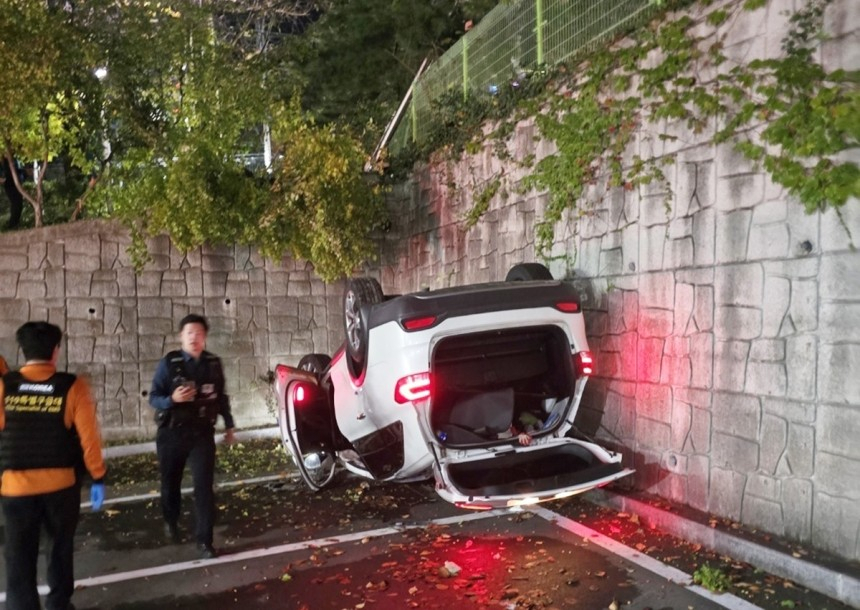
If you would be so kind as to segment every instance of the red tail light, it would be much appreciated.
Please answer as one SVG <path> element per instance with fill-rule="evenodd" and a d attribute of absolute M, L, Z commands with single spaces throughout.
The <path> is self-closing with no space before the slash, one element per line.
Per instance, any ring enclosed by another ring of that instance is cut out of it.
<path fill-rule="evenodd" d="M 582 351 L 575 354 L 573 359 L 577 376 L 580 377 L 594 375 L 596 370 L 594 360 L 590 351 Z"/>
<path fill-rule="evenodd" d="M 576 313 L 580 311 L 580 303 L 573 301 L 568 302 L 562 302 L 556 303 L 555 308 L 565 313 Z"/>
<path fill-rule="evenodd" d="M 430 376 L 429 372 L 425 372 L 404 377 L 398 380 L 395 387 L 394 398 L 397 403 L 402 404 L 423 399 L 429 397 L 431 393 Z"/>
<path fill-rule="evenodd" d="M 311 402 L 313 394 L 313 387 L 309 384 L 301 382 L 298 382 L 293 384 L 290 391 L 292 392 L 292 401 L 295 406 L 299 407 Z"/>
<path fill-rule="evenodd" d="M 434 325 L 437 321 L 437 316 L 424 316 L 416 318 L 402 320 L 402 325 L 406 331 L 412 331 L 425 329 Z"/>

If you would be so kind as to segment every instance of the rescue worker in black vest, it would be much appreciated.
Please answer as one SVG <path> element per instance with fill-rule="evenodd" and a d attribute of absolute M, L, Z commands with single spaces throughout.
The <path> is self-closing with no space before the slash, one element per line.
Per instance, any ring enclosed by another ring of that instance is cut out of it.
<path fill-rule="evenodd" d="M 213 486 L 214 482 L 215 452 L 214 426 L 219 415 L 224 419 L 226 443 L 232 443 L 234 425 L 229 398 L 225 392 L 225 381 L 220 358 L 205 350 L 208 324 L 204 316 L 189 314 L 180 321 L 180 336 L 181 350 L 171 351 L 158 363 L 149 398 L 150 405 L 155 408 L 158 427 L 156 442 L 161 481 L 161 505 L 166 536 L 173 542 L 180 542 L 179 520 L 181 507 L 181 483 L 186 462 L 190 464 L 193 483 L 195 514 L 195 538 L 201 558 L 212 558 L 217 555 L 213 545 L 213 534 L 215 507 Z"/>
<path fill-rule="evenodd" d="M 40 602 L 37 587 L 37 566 L 41 531 L 44 526 L 50 540 L 47 556 L 47 581 L 49 589 L 45 602 L 46 609 L 70 609 L 74 585 L 73 563 L 74 537 L 80 513 L 80 487 L 76 480 L 75 466 L 82 460 L 92 479 L 90 498 L 93 510 L 100 510 L 104 499 L 103 478 L 106 472 L 94 399 L 86 381 L 71 374 L 56 371 L 62 332 L 59 327 L 47 322 L 27 322 L 17 330 L 16 337 L 27 362 L 19 371 L 7 372 L 0 383 L 0 493 L 5 522 L 6 609 L 11 610 L 40 610 Z"/>

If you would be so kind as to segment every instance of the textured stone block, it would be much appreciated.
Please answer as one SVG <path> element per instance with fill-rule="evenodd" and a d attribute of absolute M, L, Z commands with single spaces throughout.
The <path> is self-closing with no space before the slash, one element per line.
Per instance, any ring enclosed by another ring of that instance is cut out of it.
<path fill-rule="evenodd" d="M 754 223 L 750 230 L 749 245 L 747 255 L 747 260 L 757 260 L 778 258 L 787 256 L 790 252 L 790 235 L 788 227 L 782 223 L 777 223 L 762 225 L 758 225 Z"/>
<path fill-rule="evenodd" d="M 636 397 L 637 405 L 636 412 L 638 416 L 645 417 L 652 420 L 668 424 L 671 422 L 673 402 L 670 388 L 663 386 L 641 383 L 637 386 Z"/>
<path fill-rule="evenodd" d="M 749 347 L 749 343 L 738 341 L 716 341 L 714 351 L 714 389 L 739 392 L 743 391 Z"/>
<path fill-rule="evenodd" d="M 761 434 L 760 468 L 762 472 L 774 475 L 783 473 L 778 471 L 787 447 L 788 429 L 788 422 L 783 418 L 768 414 L 762 415 Z"/>
<path fill-rule="evenodd" d="M 791 284 L 789 279 L 780 277 L 766 276 L 764 286 L 764 293 L 767 297 L 762 299 L 762 337 L 774 337 L 779 336 L 790 305 L 791 291 Z"/>
<path fill-rule="evenodd" d="M 669 272 L 663 272 L 659 273 L 650 273 L 640 276 L 640 288 L 639 295 L 641 307 L 655 308 L 662 309 L 671 310 L 674 304 L 674 298 L 675 284 L 673 275 Z"/>
<path fill-rule="evenodd" d="M 758 339 L 752 342 L 751 346 L 750 357 L 751 360 L 770 362 L 778 362 L 784 360 L 786 351 L 785 344 L 785 340 Z"/>
<path fill-rule="evenodd" d="M 838 255 L 821 256 L 820 269 L 820 295 L 827 300 L 854 301 L 860 301 L 860 273 L 858 269 L 860 265 L 860 253 L 855 252 Z"/>
<path fill-rule="evenodd" d="M 715 259 L 716 263 L 729 263 L 745 261 L 748 249 L 751 214 L 751 210 L 740 210 L 736 211 L 718 214 L 716 218 Z M 697 260 L 696 264 L 706 264 Z"/>
<path fill-rule="evenodd" d="M 758 440 L 760 422 L 762 417 L 760 400 L 758 397 L 718 392 L 714 394 L 712 411 L 713 415 L 713 425 L 715 431 L 732 435 L 753 441 Z"/>
<path fill-rule="evenodd" d="M 643 272 L 656 271 L 661 271 L 664 267 L 663 257 L 664 253 L 665 228 L 661 226 L 646 228 L 640 227 L 639 232 L 639 259 L 637 263 L 639 270 Z"/>
<path fill-rule="evenodd" d="M 811 534 L 813 486 L 812 481 L 805 479 L 790 478 L 783 481 L 783 492 L 782 511 L 784 526 L 784 535 L 800 542 L 809 542 Z"/>
<path fill-rule="evenodd" d="M 860 405 L 860 377 L 857 373 L 860 369 L 860 344 L 855 343 L 821 345 L 818 364 L 819 394 L 822 400 L 837 404 L 843 404 Z"/>
<path fill-rule="evenodd" d="M 816 422 L 816 446 L 819 451 L 837 454 L 858 462 L 860 468 L 860 445 L 857 441 L 858 420 L 860 422 L 860 408 L 856 405 L 841 405 L 823 404 L 818 407 L 818 418 Z M 860 481 L 859 477 L 854 481 Z"/>
<path fill-rule="evenodd" d="M 812 476 L 814 471 L 815 448 L 815 431 L 813 427 L 792 423 L 788 429 L 788 438 L 785 458 L 787 474 L 791 476 L 808 478 Z"/>
<path fill-rule="evenodd" d="M 816 397 L 817 370 L 821 356 L 817 347 L 817 339 L 816 335 L 806 334 L 808 335 L 793 336 L 786 339 L 786 365 L 788 386 L 787 391 L 787 397 L 799 400 L 812 400 Z"/>
<path fill-rule="evenodd" d="M 758 264 L 751 264 L 733 265 L 721 267 L 717 267 L 714 280 L 716 303 L 720 305 L 732 305 L 754 307 L 761 306 L 763 298 L 763 286 L 764 276 L 762 267 Z"/>
<path fill-rule="evenodd" d="M 659 338 L 640 338 L 639 342 L 639 352 L 637 355 L 637 376 L 633 378 L 643 382 L 659 383 L 661 376 L 661 369 L 664 340 Z"/>
<path fill-rule="evenodd" d="M 817 547 L 844 556 L 851 556 L 856 546 L 856 533 L 860 528 L 860 513 L 857 509 L 857 500 L 852 498 L 834 497 L 816 488 L 814 492 L 812 514 L 814 518 L 812 526 L 812 544 Z"/>
<path fill-rule="evenodd" d="M 860 487 L 856 484 L 860 479 L 860 461 L 856 457 L 856 450 L 853 458 L 828 452 L 826 449 L 821 449 L 817 452 L 815 464 L 815 484 L 816 492 L 844 498 L 851 499 L 856 502 L 860 501 Z M 856 505 L 855 510 L 860 516 L 860 511 L 856 511 Z"/>
<path fill-rule="evenodd" d="M 743 496 L 746 477 L 738 472 L 715 465 L 713 458 L 710 474 L 710 482 L 708 511 L 716 514 L 723 515 L 730 519 L 740 519 Z"/>
<path fill-rule="evenodd" d="M 715 262 L 717 254 L 717 239 L 716 220 L 717 214 L 712 208 L 708 208 L 695 213 L 693 217 L 693 256 L 695 265 L 700 266 L 707 265 L 711 265 Z"/>
<path fill-rule="evenodd" d="M 741 514 L 741 521 L 753 528 L 762 528 L 766 530 L 781 535 L 784 530 L 783 515 L 781 509 L 781 505 L 779 501 L 766 499 L 747 493 L 744 496 Z"/>
<path fill-rule="evenodd" d="M 674 314 L 672 310 L 652 309 L 648 309 L 644 308 L 639 310 L 638 330 L 641 337 L 645 339 L 654 337 L 665 338 L 671 336 L 673 330 L 674 320 Z"/>
<path fill-rule="evenodd" d="M 745 392 L 762 396 L 785 396 L 787 387 L 787 375 L 786 368 L 782 363 L 766 362 L 762 362 L 753 360 L 748 362 L 747 369 L 747 375 L 745 387 Z"/>
<path fill-rule="evenodd" d="M 728 340 L 750 340 L 761 336 L 762 326 L 762 311 L 756 307 L 732 306 L 716 306 L 714 332 L 717 339 Z"/>

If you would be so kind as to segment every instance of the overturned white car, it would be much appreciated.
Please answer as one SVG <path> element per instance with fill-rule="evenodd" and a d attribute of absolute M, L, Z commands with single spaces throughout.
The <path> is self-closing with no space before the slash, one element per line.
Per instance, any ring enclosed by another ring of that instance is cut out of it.
<path fill-rule="evenodd" d="M 476 509 L 520 506 L 565 497 L 603 485 L 633 472 L 621 466 L 621 455 L 591 442 L 564 436 L 571 429 L 593 362 L 587 344 L 579 297 L 571 283 L 554 280 L 544 265 L 529 263 L 513 266 L 505 281 L 385 297 L 375 279 L 349 279 L 344 296 L 345 345 L 333 356 L 308 354 L 296 366 L 277 365 L 275 382 L 281 437 L 305 482 L 316 491 L 330 484 L 339 466 L 372 480 L 411 481 L 434 477 L 439 496 L 459 506 Z"/>

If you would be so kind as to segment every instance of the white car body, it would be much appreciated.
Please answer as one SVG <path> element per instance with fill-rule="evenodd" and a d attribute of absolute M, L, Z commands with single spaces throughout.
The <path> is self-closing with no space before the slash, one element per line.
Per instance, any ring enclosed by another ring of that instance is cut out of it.
<path fill-rule="evenodd" d="M 366 352 L 360 365 L 351 358 L 348 342 L 324 370 L 313 372 L 279 364 L 275 381 L 282 441 L 311 489 L 321 489 L 330 483 L 338 463 L 354 473 L 375 480 L 410 481 L 434 477 L 438 494 L 447 501 L 469 508 L 513 507 L 569 496 L 610 482 L 633 472 L 621 467 L 621 455 L 591 442 L 565 436 L 571 430 L 588 377 L 590 357 L 579 299 L 570 284 L 553 280 L 496 283 L 400 296 L 368 306 L 361 312 Z M 522 421 L 531 422 L 530 444 L 521 444 L 517 435 L 501 430 L 509 418 L 516 432 Z"/>

